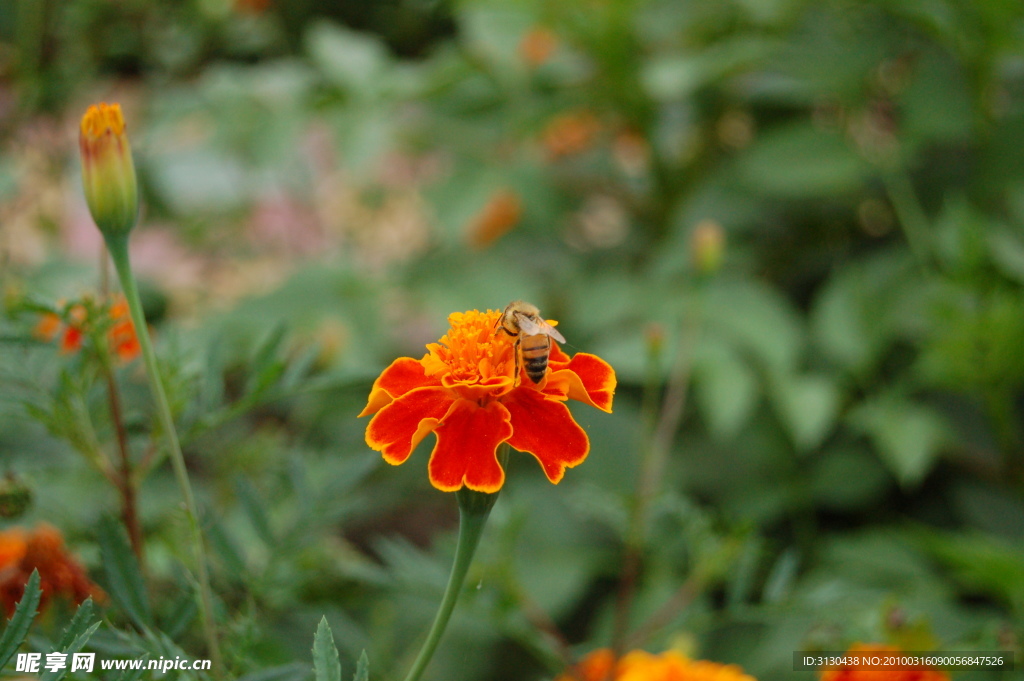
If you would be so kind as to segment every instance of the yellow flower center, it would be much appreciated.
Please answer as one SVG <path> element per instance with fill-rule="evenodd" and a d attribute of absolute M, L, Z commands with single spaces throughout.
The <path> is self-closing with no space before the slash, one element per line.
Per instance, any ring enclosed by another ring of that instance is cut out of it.
<path fill-rule="evenodd" d="M 124 134 L 125 124 L 119 104 L 111 104 L 102 103 L 90 106 L 81 121 L 81 131 L 83 135 L 92 138 L 98 138 L 109 131 L 116 135 Z"/>
<path fill-rule="evenodd" d="M 511 389 L 512 375 L 515 368 L 514 339 L 494 326 L 502 313 L 494 310 L 483 312 L 472 310 L 464 313 L 454 313 L 449 316 L 450 330 L 438 342 L 426 345 L 429 353 L 422 361 L 427 375 L 441 378 L 446 386 L 484 384 L 495 386 L 500 382 L 502 388 Z M 508 387 L 504 383 L 500 379 L 507 379 Z"/>

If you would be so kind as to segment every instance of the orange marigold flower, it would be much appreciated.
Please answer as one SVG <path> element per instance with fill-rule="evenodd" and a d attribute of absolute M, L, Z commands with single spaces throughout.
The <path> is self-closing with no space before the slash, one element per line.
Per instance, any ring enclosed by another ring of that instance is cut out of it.
<path fill-rule="evenodd" d="M 121 362 L 127 363 L 136 358 L 141 353 L 141 347 L 135 332 L 135 328 L 130 316 L 127 301 L 121 296 L 110 308 L 109 316 L 113 323 L 108 332 L 108 343 Z"/>
<path fill-rule="evenodd" d="M 586 432 L 575 422 L 565 402 L 571 398 L 610 413 L 616 381 L 612 367 L 594 355 L 579 353 L 570 358 L 552 341 L 547 376 L 535 385 L 520 366 L 520 375 L 515 377 L 516 351 L 514 339 L 494 328 L 502 312 L 473 310 L 449 315 L 450 330 L 438 342 L 426 345 L 428 352 L 419 360 L 405 357 L 395 360 L 375 381 L 362 416 L 374 414 L 366 429 L 366 443 L 394 466 L 403 463 L 422 439 L 432 431 L 438 437 L 427 467 L 432 486 L 446 492 L 466 488 L 492 494 L 500 489 L 506 476 L 497 458 L 497 449 L 502 443 L 535 456 L 551 483 L 558 483 L 566 470 L 584 461 L 591 447 Z"/>
<path fill-rule="evenodd" d="M 62 354 L 72 354 L 77 351 L 82 347 L 84 335 L 80 327 L 69 325 L 65 329 L 60 341 L 60 350 Z"/>
<path fill-rule="evenodd" d="M 40 611 L 55 597 L 65 598 L 77 604 L 90 597 L 99 600 L 105 598 L 103 591 L 89 579 L 83 567 L 67 552 L 62 535 L 56 528 L 42 523 L 29 533 L 17 527 L 0 532 L 0 609 L 9 617 L 13 615 L 16 605 L 20 601 L 29 578 L 34 570 L 39 570 L 41 594 Z"/>
<path fill-rule="evenodd" d="M 949 681 L 949 677 L 946 673 L 932 669 L 925 668 L 913 669 L 872 669 L 848 667 L 821 670 L 820 681 Z M 847 655 L 868 656 L 884 656 L 902 652 L 900 647 L 882 644 L 872 644 L 856 643 L 848 649 Z"/>
<path fill-rule="evenodd" d="M 519 223 L 522 215 L 522 202 L 518 194 L 508 189 L 503 189 L 497 191 L 492 195 L 478 215 L 471 220 L 469 227 L 469 243 L 476 248 L 485 248 L 510 231 Z"/>
<path fill-rule="evenodd" d="M 13 566 L 18 565 L 24 556 L 26 551 L 26 543 L 24 532 L 17 528 L 14 528 L 0 533 L 0 578 Z"/>
<path fill-rule="evenodd" d="M 35 337 L 45 342 L 53 341 L 62 328 L 62 319 L 55 313 L 49 312 L 42 315 L 34 330 Z"/>
<path fill-rule="evenodd" d="M 728 665 L 705 660 L 692 660 L 678 651 L 670 650 L 657 656 L 640 650 L 631 651 L 616 662 L 611 651 L 606 649 L 599 649 L 589 654 L 571 671 L 559 677 L 556 681 L 641 681 L 757 681 L 736 665 Z"/>
<path fill-rule="evenodd" d="M 523 35 L 519 45 L 519 51 L 522 58 L 529 66 L 534 67 L 540 66 L 547 62 L 557 49 L 559 45 L 558 39 L 554 32 L 545 27 L 539 26 L 531 29 Z"/>
<path fill-rule="evenodd" d="M 107 309 L 99 308 L 99 315 L 95 306 L 76 303 L 67 308 L 63 318 L 55 313 L 45 313 L 37 324 L 34 331 L 35 336 L 43 340 L 51 341 L 59 335 L 60 339 L 59 347 L 62 354 L 71 354 L 81 349 L 87 338 L 93 336 L 93 330 L 106 328 L 107 343 L 111 351 L 124 363 L 130 362 L 140 354 L 141 349 L 129 311 L 127 304 L 123 296 L 119 296 Z M 100 315 L 105 315 L 105 318 L 96 319 Z"/>
<path fill-rule="evenodd" d="M 602 126 L 596 116 L 588 111 L 575 111 L 560 115 L 549 122 L 543 133 L 543 143 L 551 158 L 555 159 L 580 153 L 589 149 Z"/>

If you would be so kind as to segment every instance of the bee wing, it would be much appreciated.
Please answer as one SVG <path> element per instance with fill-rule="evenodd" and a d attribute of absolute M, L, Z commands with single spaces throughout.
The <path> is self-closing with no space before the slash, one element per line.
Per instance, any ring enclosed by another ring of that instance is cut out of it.
<path fill-rule="evenodd" d="M 557 329 L 539 317 L 533 318 L 521 314 L 517 316 L 517 321 L 520 329 L 525 335 L 530 336 L 538 335 L 542 334 L 547 335 L 562 343 L 567 342 Z"/>
<path fill-rule="evenodd" d="M 546 323 L 521 314 L 516 314 L 517 322 L 521 332 L 528 336 L 538 335 L 546 332 L 545 327 L 551 328 Z"/>
<path fill-rule="evenodd" d="M 553 338 L 557 341 L 561 343 L 566 343 L 566 339 L 562 335 L 557 329 L 546 322 L 542 322 L 545 331 L 549 336 Z"/>

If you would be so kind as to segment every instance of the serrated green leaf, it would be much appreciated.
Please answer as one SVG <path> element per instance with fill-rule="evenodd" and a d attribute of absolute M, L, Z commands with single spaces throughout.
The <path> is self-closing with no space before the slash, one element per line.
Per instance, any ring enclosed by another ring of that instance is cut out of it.
<path fill-rule="evenodd" d="M 165 633 L 173 639 L 177 639 L 185 632 L 187 628 L 195 619 L 199 612 L 197 599 L 193 598 L 180 598 L 171 613 L 162 619 L 162 628 Z"/>
<path fill-rule="evenodd" d="M 317 344 L 306 349 L 296 357 L 289 361 L 283 374 L 280 378 L 279 387 L 280 391 L 290 391 L 296 389 L 304 379 L 308 377 L 312 368 L 317 361 L 321 354 L 322 350 Z"/>
<path fill-rule="evenodd" d="M 94 603 L 90 596 L 79 606 L 76 612 L 61 638 L 58 644 L 58 650 L 64 650 L 91 625 L 88 624 L 92 617 L 94 609 Z"/>
<path fill-rule="evenodd" d="M 251 372 L 245 391 L 248 399 L 258 396 L 276 382 L 286 369 L 286 363 L 279 358 L 287 329 L 284 324 L 277 324 L 271 331 L 256 350 L 249 364 Z"/>
<path fill-rule="evenodd" d="M 313 656 L 315 677 L 316 681 L 341 681 L 341 668 L 338 650 L 334 642 L 333 636 L 325 615 L 321 620 L 314 635 Z"/>
<path fill-rule="evenodd" d="M 126 670 L 118 679 L 118 681 L 138 681 L 142 676 L 146 666 L 145 661 L 150 657 L 149 653 L 145 653 L 136 658 L 144 663 L 137 669 L 131 670 Z"/>
<path fill-rule="evenodd" d="M 368 681 L 369 677 L 369 664 L 368 657 L 365 650 L 363 650 L 358 661 L 353 681 Z"/>
<path fill-rule="evenodd" d="M 235 487 L 238 497 L 246 512 L 248 519 L 259 536 L 270 548 L 274 547 L 277 541 L 265 511 L 266 504 L 250 481 L 239 475 L 235 480 Z"/>
<path fill-rule="evenodd" d="M 135 624 L 144 630 L 149 629 L 152 623 L 152 613 L 142 574 L 123 527 L 115 520 L 108 516 L 101 520 L 98 529 L 98 536 L 103 564 L 111 596 L 125 611 Z"/>
<path fill-rule="evenodd" d="M 65 647 L 61 647 L 60 652 L 67 654 L 69 663 L 62 668 L 55 671 L 46 671 L 41 676 L 41 681 L 61 681 L 70 669 L 70 661 L 74 653 L 80 652 L 85 645 L 102 623 L 100 620 L 85 629 L 79 634 Z"/>
<path fill-rule="evenodd" d="M 27 583 L 23 595 L 16 608 L 13 616 L 8 622 L 3 635 L 0 639 L 0 671 L 4 668 L 24 641 L 28 631 L 36 615 L 41 596 L 40 583 L 40 578 L 37 570 L 34 570 Z"/>
<path fill-rule="evenodd" d="M 211 518 L 207 530 L 210 544 L 220 557 L 228 571 L 235 575 L 244 575 L 248 573 L 248 569 L 245 557 L 243 553 L 228 535 L 220 521 L 216 518 Z"/>

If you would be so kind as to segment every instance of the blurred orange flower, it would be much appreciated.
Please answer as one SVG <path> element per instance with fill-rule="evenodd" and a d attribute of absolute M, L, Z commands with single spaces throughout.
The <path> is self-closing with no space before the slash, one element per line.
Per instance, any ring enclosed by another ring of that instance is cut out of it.
<path fill-rule="evenodd" d="M 31 533 L 17 527 L 0 532 L 0 607 L 7 617 L 11 617 L 24 592 L 25 587 L 34 569 L 39 571 L 41 592 L 40 611 L 56 597 L 65 598 L 77 605 L 90 596 L 97 600 L 105 599 L 105 593 L 89 579 L 84 569 L 66 549 L 60 531 L 48 524 L 40 524 Z"/>
<path fill-rule="evenodd" d="M 110 308 L 109 315 L 112 324 L 107 334 L 109 344 L 116 356 L 123 362 L 129 362 L 140 354 L 141 349 L 130 314 L 127 301 L 121 296 Z"/>
<path fill-rule="evenodd" d="M 125 299 L 120 295 L 104 312 L 101 307 L 101 319 L 97 321 L 91 318 L 90 308 L 80 303 L 74 303 L 66 307 L 63 316 L 52 312 L 43 314 L 34 330 L 34 336 L 48 343 L 60 335 L 60 351 L 64 354 L 71 354 L 81 349 L 85 339 L 94 323 L 106 325 L 106 336 L 109 347 L 121 362 L 128 363 L 139 355 L 140 347 Z"/>
<path fill-rule="evenodd" d="M 518 194 L 508 189 L 502 189 L 494 192 L 479 214 L 471 220 L 468 234 L 470 245 L 477 248 L 484 248 L 503 236 L 514 228 L 520 221 L 522 214 L 522 202 Z"/>
<path fill-rule="evenodd" d="M 703 660 L 692 660 L 680 653 L 672 650 L 656 655 L 638 650 L 629 652 L 616 663 L 611 650 L 599 649 L 586 656 L 573 670 L 558 677 L 556 681 L 641 681 L 756 681 L 738 666 Z"/>
<path fill-rule="evenodd" d="M 872 669 L 840 667 L 838 668 L 822 670 L 820 677 L 821 681 L 949 681 L 949 677 L 946 673 L 931 669 Z M 899 647 L 881 644 L 872 644 L 856 643 L 847 651 L 847 655 L 870 656 L 884 656 L 902 652 Z"/>
<path fill-rule="evenodd" d="M 579 353 L 570 358 L 552 340 L 548 375 L 535 385 L 520 366 L 520 376 L 515 377 L 516 350 L 513 338 L 495 330 L 501 312 L 472 310 L 449 315 L 450 330 L 438 342 L 426 345 L 428 352 L 419 360 L 405 357 L 395 360 L 375 381 L 362 416 L 374 414 L 366 429 L 366 443 L 394 466 L 403 463 L 422 439 L 432 431 L 438 437 L 427 467 L 430 481 L 440 491 L 455 491 L 463 487 L 492 494 L 501 488 L 505 475 L 497 457 L 498 446 L 505 442 L 515 449 L 534 455 L 552 484 L 560 481 L 566 470 L 584 461 L 591 447 L 586 432 L 576 423 L 564 402 L 571 398 L 610 413 L 616 381 L 612 367 L 594 355 Z"/>
<path fill-rule="evenodd" d="M 593 113 L 584 110 L 564 113 L 551 120 L 545 128 L 542 136 L 543 144 L 551 158 L 555 159 L 580 153 L 589 149 L 602 126 L 600 122 Z"/>
<path fill-rule="evenodd" d="M 547 62 L 557 49 L 559 44 L 557 37 L 554 32 L 547 28 L 539 26 L 531 29 L 524 34 L 519 45 L 519 51 L 522 58 L 529 66 L 534 67 L 540 66 Z"/>

